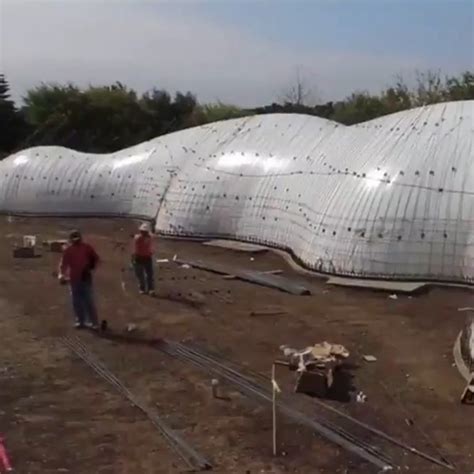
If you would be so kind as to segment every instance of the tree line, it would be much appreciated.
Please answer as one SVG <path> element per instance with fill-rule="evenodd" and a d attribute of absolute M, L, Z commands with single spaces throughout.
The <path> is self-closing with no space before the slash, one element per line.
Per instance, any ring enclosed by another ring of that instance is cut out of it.
<path fill-rule="evenodd" d="M 106 86 L 91 86 L 83 90 L 72 84 L 42 84 L 26 92 L 21 106 L 17 107 L 10 97 L 10 86 L 4 75 L 0 74 L 0 158 L 20 149 L 40 145 L 57 145 L 90 152 L 112 152 L 175 131 L 216 121 L 258 114 L 277 113 L 302 113 L 326 118 L 348 125 L 354 124 L 406 109 L 441 102 L 474 99 L 474 72 L 467 71 L 456 76 L 442 77 L 440 73 L 429 71 L 417 75 L 415 85 L 410 87 L 399 77 L 393 84 L 376 94 L 362 91 L 354 92 L 343 100 L 308 106 L 304 99 L 308 95 L 305 84 L 299 78 L 282 100 L 263 107 L 246 109 L 224 103 L 200 104 L 194 94 L 179 92 L 173 95 L 164 90 L 156 88 L 141 95 L 120 82 Z"/>

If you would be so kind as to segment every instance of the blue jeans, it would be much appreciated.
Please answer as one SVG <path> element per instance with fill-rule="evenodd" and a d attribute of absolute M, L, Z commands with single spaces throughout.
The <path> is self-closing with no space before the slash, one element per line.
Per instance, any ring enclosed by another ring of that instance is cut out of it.
<path fill-rule="evenodd" d="M 89 323 L 94 325 L 98 325 L 98 318 L 94 298 L 92 281 L 90 280 L 85 281 L 71 282 L 70 286 L 72 301 L 76 322 L 82 325 Z"/>
<path fill-rule="evenodd" d="M 134 268 L 135 272 L 138 282 L 140 291 L 147 292 L 154 291 L 154 279 L 153 262 L 152 257 L 134 257 Z"/>

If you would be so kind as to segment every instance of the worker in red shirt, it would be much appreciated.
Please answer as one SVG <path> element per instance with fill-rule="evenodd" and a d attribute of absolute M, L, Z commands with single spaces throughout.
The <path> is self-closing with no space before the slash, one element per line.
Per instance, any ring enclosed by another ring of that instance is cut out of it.
<path fill-rule="evenodd" d="M 96 252 L 92 246 L 83 242 L 81 233 L 77 230 L 73 230 L 70 234 L 69 238 L 70 244 L 64 251 L 59 266 L 59 273 L 58 277 L 61 284 L 65 284 L 69 281 L 73 308 L 75 316 L 75 327 L 80 329 L 86 327 L 96 330 L 98 329 L 98 317 L 93 292 L 93 288 L 92 273 L 99 262 L 99 258 Z"/>
<path fill-rule="evenodd" d="M 132 254 L 132 261 L 139 286 L 139 290 L 140 294 L 147 294 L 155 296 L 154 285 L 153 254 L 152 236 L 149 225 L 145 223 L 139 227 L 139 233 L 134 236 Z"/>

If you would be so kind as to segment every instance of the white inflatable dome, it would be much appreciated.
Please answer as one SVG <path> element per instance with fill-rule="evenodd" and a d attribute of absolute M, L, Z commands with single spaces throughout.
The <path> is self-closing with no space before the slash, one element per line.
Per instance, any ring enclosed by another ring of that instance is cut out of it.
<path fill-rule="evenodd" d="M 259 243 L 288 250 L 305 267 L 323 273 L 372 278 L 422 280 L 474 283 L 474 101 L 446 103 L 405 111 L 349 127 L 316 117 L 290 114 L 263 115 L 221 122 L 173 133 L 112 154 L 102 155 L 85 154 L 58 147 L 38 147 L 19 152 L 0 162 L 0 212 L 8 214 L 72 216 L 127 216 L 155 220 L 157 232 L 170 235 L 230 238 Z"/>

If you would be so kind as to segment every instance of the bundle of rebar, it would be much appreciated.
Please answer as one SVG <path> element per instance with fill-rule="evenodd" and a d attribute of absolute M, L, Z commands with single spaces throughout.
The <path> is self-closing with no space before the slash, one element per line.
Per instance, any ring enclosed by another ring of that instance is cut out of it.
<path fill-rule="evenodd" d="M 200 368 L 210 374 L 231 384 L 243 394 L 259 402 L 272 403 L 272 394 L 269 388 L 252 380 L 208 353 L 204 353 L 198 349 L 189 347 L 183 344 L 164 340 L 157 343 L 157 348 L 169 355 L 190 363 Z M 315 420 L 311 418 L 284 402 L 277 402 L 277 407 L 280 412 L 295 422 L 305 426 L 318 433 L 324 437 L 380 469 L 386 471 L 394 468 L 390 459 L 373 446 L 336 425 L 326 420 Z"/>
<path fill-rule="evenodd" d="M 62 342 L 96 372 L 101 377 L 116 389 L 119 393 L 130 401 L 132 405 L 136 407 L 146 415 L 176 453 L 187 465 L 192 471 L 200 471 L 212 469 L 212 464 L 200 454 L 165 423 L 156 413 L 156 412 L 142 402 L 123 385 L 121 381 L 106 368 L 86 347 L 77 337 L 72 338 L 64 337 Z"/>

